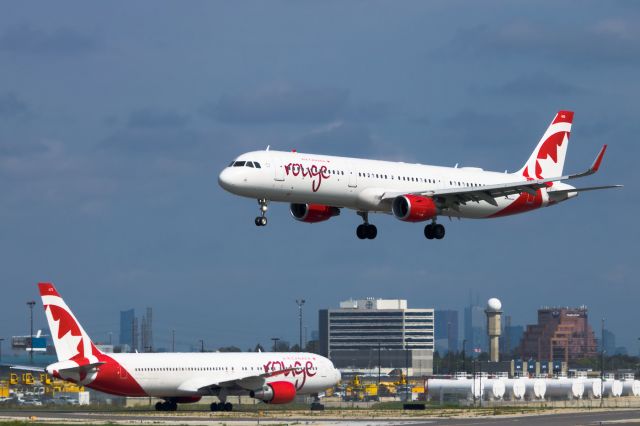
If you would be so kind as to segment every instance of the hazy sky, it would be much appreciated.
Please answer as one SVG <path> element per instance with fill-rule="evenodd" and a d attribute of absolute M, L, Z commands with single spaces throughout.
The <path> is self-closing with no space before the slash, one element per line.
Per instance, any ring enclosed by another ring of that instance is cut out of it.
<path fill-rule="evenodd" d="M 640 4 L 634 1 L 472 2 L 287 1 L 277 2 L 4 2 L 0 19 L 0 275 L 3 308 L 0 337 L 28 332 L 27 300 L 37 299 L 37 281 L 54 281 L 94 340 L 105 340 L 110 330 L 117 337 L 120 309 L 154 307 L 156 346 L 168 346 L 171 329 L 176 329 L 180 350 L 203 338 L 209 348 L 235 344 L 244 349 L 274 337 L 297 341 L 297 298 L 306 298 L 305 323 L 310 331 L 317 328 L 317 311 L 351 297 L 408 298 L 410 307 L 463 308 L 473 291 L 481 300 L 499 296 L 515 325 L 535 322 L 537 308 L 544 305 L 587 305 L 597 333 L 603 315 L 621 343 L 638 352 L 639 194 Z M 293 221 L 286 205 L 271 205 L 268 227 L 256 228 L 257 202 L 227 194 L 216 184 L 219 171 L 239 153 L 266 147 L 437 164 L 516 170 L 523 164 L 558 109 L 576 110 L 565 172 L 579 172 L 589 165 L 603 142 L 610 145 L 600 173 L 579 183 L 583 186 L 620 183 L 625 189 L 588 193 L 561 205 L 529 214 L 493 220 L 447 222 L 447 237 L 441 241 L 425 240 L 421 224 L 405 224 L 389 216 L 374 216 L 378 239 L 361 241 L 354 234 L 360 218 L 348 210 L 328 222 L 311 225 Z M 46 324 L 38 304 L 36 326 Z"/>

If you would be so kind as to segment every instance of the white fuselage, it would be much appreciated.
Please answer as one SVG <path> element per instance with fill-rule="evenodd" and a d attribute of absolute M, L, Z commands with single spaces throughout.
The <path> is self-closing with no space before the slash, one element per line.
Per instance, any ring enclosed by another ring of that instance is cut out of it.
<path fill-rule="evenodd" d="M 508 173 L 492 172 L 470 167 L 454 168 L 404 163 L 290 152 L 270 151 L 254 151 L 239 156 L 234 163 L 219 174 L 219 184 L 226 190 L 237 195 L 280 202 L 318 204 L 369 212 L 391 212 L 390 200 L 381 201 L 382 195 L 389 192 L 410 193 L 453 188 L 476 187 L 521 181 L 523 177 Z M 516 208 L 512 208 L 503 214 L 520 213 L 567 199 L 576 194 L 553 197 L 553 190 L 542 189 L 536 196 L 524 194 L 496 198 L 497 207 L 485 201 L 474 202 L 461 205 L 459 209 L 447 209 L 439 213 L 444 216 L 471 218 L 487 218 L 499 214 L 521 197 Z M 248 161 L 259 164 L 260 168 L 235 165 L 239 161 Z M 553 189 L 571 189 L 569 185 L 554 181 Z"/>
<path fill-rule="evenodd" d="M 327 358 L 311 353 L 281 353 L 265 352 L 263 353 L 123 353 L 105 354 L 107 367 L 102 367 L 95 373 L 83 378 L 64 377 L 101 391 L 118 395 L 141 396 L 149 396 L 161 398 L 196 397 L 207 395 L 247 395 L 252 390 L 256 390 L 249 378 L 259 377 L 276 372 L 274 376 L 266 377 L 266 383 L 286 381 L 291 383 L 295 386 L 297 394 L 314 394 L 330 388 L 340 380 L 340 373 Z M 236 384 L 243 379 L 250 381 L 242 388 Z M 48 369 L 53 374 L 56 367 L 54 363 Z"/>

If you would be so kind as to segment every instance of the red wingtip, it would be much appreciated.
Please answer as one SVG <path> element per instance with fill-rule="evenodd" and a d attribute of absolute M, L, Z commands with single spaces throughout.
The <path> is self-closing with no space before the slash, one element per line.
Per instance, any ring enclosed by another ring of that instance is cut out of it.
<path fill-rule="evenodd" d="M 572 123 L 573 119 L 574 113 L 573 111 L 562 110 L 557 113 L 557 114 L 552 124 L 559 123 L 563 122 Z"/>
<path fill-rule="evenodd" d="M 599 168 L 606 150 L 607 148 L 607 144 L 604 144 L 598 155 L 591 168 L 595 172 L 597 172 Z"/>
<path fill-rule="evenodd" d="M 38 284 L 41 297 L 42 296 L 56 296 L 60 297 L 60 296 L 52 283 L 50 283 L 42 282 Z"/>

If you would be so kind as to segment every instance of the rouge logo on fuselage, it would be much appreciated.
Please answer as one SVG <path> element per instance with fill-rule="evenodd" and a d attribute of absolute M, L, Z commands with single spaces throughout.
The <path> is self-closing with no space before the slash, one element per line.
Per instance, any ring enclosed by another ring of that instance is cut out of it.
<path fill-rule="evenodd" d="M 312 361 L 306 361 L 303 366 L 302 361 L 296 361 L 287 366 L 283 361 L 270 361 L 263 365 L 265 373 L 273 373 L 272 376 L 282 375 L 286 377 L 291 376 L 296 379 L 294 383 L 296 390 L 300 390 L 305 384 L 308 378 L 315 376 L 314 365 Z"/>
<path fill-rule="evenodd" d="M 312 191 L 316 193 L 319 189 L 323 179 L 328 179 L 330 175 L 326 166 L 320 166 L 314 165 L 305 168 L 302 164 L 298 163 L 290 163 L 283 166 L 284 167 L 286 175 L 291 175 L 296 176 L 302 175 L 303 178 L 308 177 L 312 178 Z"/>

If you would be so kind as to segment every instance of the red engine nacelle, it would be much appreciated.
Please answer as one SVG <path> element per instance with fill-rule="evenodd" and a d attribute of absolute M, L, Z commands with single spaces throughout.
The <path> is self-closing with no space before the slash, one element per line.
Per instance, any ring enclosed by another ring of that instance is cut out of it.
<path fill-rule="evenodd" d="M 292 383 L 283 381 L 282 381 L 268 383 L 262 390 L 251 391 L 249 395 L 253 398 L 259 399 L 267 403 L 274 404 L 285 404 L 293 401 L 296 395 L 296 391 L 295 387 Z"/>
<path fill-rule="evenodd" d="M 307 204 L 293 203 L 289 205 L 291 214 L 296 220 L 308 223 L 314 223 L 328 220 L 332 217 L 340 214 L 339 208 L 318 204 Z"/>
<path fill-rule="evenodd" d="M 408 194 L 394 198 L 392 205 L 392 211 L 395 217 L 402 221 L 415 222 L 425 221 L 434 218 L 437 214 L 437 208 L 432 198 Z"/>

